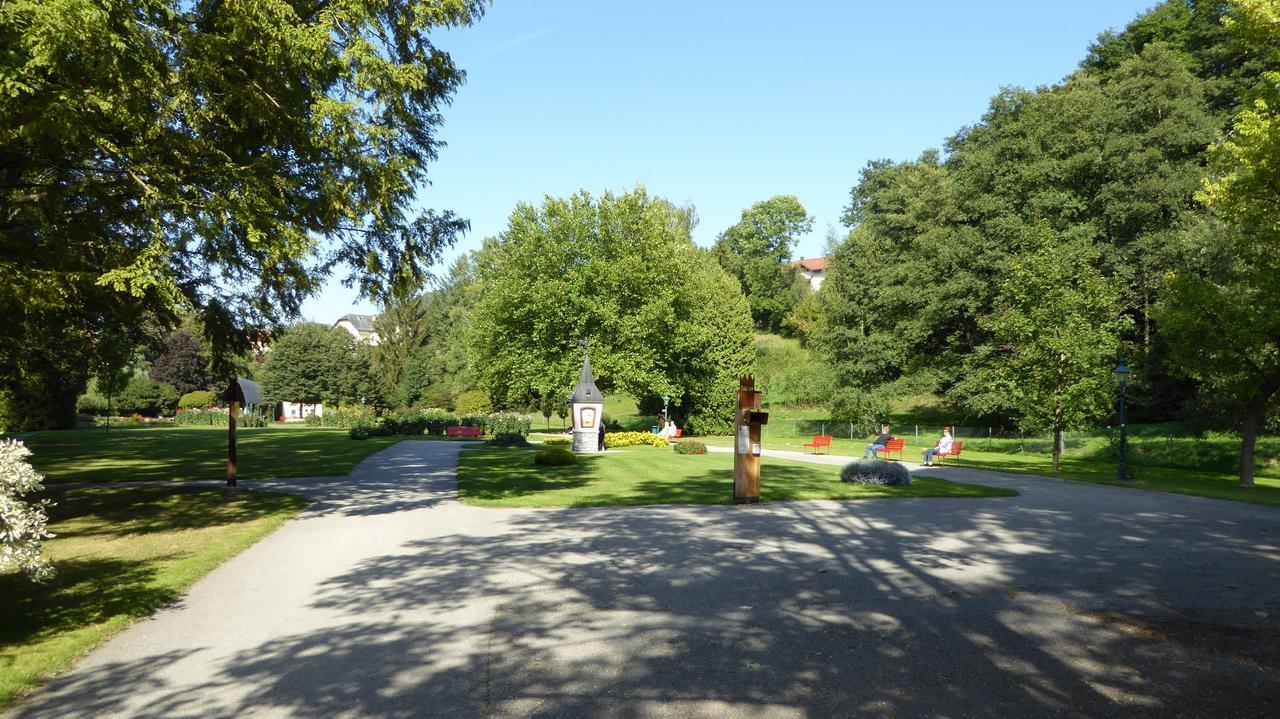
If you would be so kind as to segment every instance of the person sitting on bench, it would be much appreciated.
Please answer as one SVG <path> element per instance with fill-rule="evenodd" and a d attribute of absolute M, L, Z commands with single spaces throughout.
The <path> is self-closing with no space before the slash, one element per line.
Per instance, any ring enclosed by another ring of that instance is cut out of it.
<path fill-rule="evenodd" d="M 864 458 L 871 457 L 878 459 L 877 451 L 883 450 L 892 437 L 889 433 L 889 426 L 885 425 L 881 427 L 881 433 L 866 449 L 864 453 Z"/>
<path fill-rule="evenodd" d="M 952 449 L 953 440 L 950 427 L 944 427 L 942 437 L 939 439 L 934 448 L 927 449 L 923 451 L 924 463 L 924 467 L 933 466 L 933 458 L 937 455 L 949 455 Z"/>

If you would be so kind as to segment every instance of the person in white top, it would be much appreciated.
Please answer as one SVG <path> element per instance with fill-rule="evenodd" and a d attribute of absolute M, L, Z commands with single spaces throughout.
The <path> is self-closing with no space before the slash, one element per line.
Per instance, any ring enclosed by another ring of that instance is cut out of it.
<path fill-rule="evenodd" d="M 937 455 L 941 454 L 943 455 L 950 454 L 953 440 L 950 427 L 944 427 L 943 434 L 936 444 L 934 448 L 924 450 L 924 466 L 933 466 L 933 458 Z"/>

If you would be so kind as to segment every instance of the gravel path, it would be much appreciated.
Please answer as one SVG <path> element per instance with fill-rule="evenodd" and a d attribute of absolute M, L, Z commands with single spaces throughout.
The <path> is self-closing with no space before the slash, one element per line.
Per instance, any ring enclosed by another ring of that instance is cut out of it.
<path fill-rule="evenodd" d="M 403 442 L 364 461 L 350 478 L 247 483 L 306 495 L 315 501 L 300 517 L 207 576 L 178 604 L 138 623 L 10 712 L 9 717 L 455 717 L 1216 716 L 1269 716 L 1280 701 L 1280 509 L 1215 500 L 956 468 L 931 471 L 952 479 L 1010 487 L 1023 493 L 1016 498 L 819 501 L 753 505 L 504 510 L 467 507 L 456 502 L 456 443 Z"/>

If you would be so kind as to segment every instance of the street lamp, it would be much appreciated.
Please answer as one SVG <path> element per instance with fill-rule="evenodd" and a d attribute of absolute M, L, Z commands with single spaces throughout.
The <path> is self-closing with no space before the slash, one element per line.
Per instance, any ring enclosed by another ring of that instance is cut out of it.
<path fill-rule="evenodd" d="M 664 405 L 663 412 L 663 418 L 664 422 L 668 421 L 668 406 L 670 399 L 669 395 L 664 395 L 663 398 Z"/>
<path fill-rule="evenodd" d="M 1126 442 L 1125 405 L 1127 381 L 1130 371 L 1122 358 L 1114 371 L 1117 381 L 1119 400 L 1119 411 L 1118 415 L 1120 430 L 1119 459 L 1118 468 L 1118 480 L 1123 481 L 1127 478 L 1124 465 L 1125 459 Z"/>

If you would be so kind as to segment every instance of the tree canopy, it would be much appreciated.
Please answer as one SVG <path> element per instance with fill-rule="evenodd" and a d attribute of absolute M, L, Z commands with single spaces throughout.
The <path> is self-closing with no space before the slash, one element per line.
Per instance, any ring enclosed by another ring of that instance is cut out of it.
<path fill-rule="evenodd" d="M 809 231 L 813 221 L 796 197 L 789 195 L 781 195 L 756 203 L 742 212 L 741 219 L 721 234 L 712 249 L 712 254 L 725 270 L 739 281 L 751 309 L 752 318 L 757 328 L 775 332 L 784 329 L 784 322 L 808 287 L 806 280 L 786 264 L 791 260 L 793 248 L 798 236 Z M 796 291 L 797 284 L 802 285 L 800 293 Z"/>
<path fill-rule="evenodd" d="M 732 403 L 739 376 L 750 372 L 754 356 L 750 311 L 737 283 L 689 239 L 689 213 L 640 189 L 620 194 L 608 192 L 597 198 L 583 192 L 568 198 L 546 198 L 540 207 L 522 203 L 511 215 L 506 232 L 488 242 L 477 258 L 477 300 L 467 324 L 471 362 L 479 383 L 499 406 L 540 406 L 544 399 L 559 403 L 570 393 L 583 361 L 579 342 L 588 339 L 593 369 L 602 391 L 624 391 L 645 405 L 667 394 L 691 431 L 724 430 L 732 419 Z"/>
<path fill-rule="evenodd" d="M 115 328 L 173 324 L 180 310 L 200 314 L 220 374 L 224 358 L 249 345 L 259 327 L 280 325 L 332 270 L 346 266 L 345 281 L 375 300 L 407 295 L 421 284 L 428 267 L 467 225 L 451 213 L 413 210 L 439 148 L 440 111 L 465 76 L 428 36 L 434 28 L 469 25 L 485 10 L 481 0 L 384 0 L 368 3 L 236 3 L 151 0 L 105 4 L 60 0 L 13 0 L 0 5 L 0 183 L 0 268 L 9 279 L 0 291 L 0 307 L 9 318 L 0 345 L 24 348 L 27 357 L 3 357 L 2 389 L 16 423 L 31 424 L 33 396 L 57 402 L 79 390 L 103 332 Z"/>

